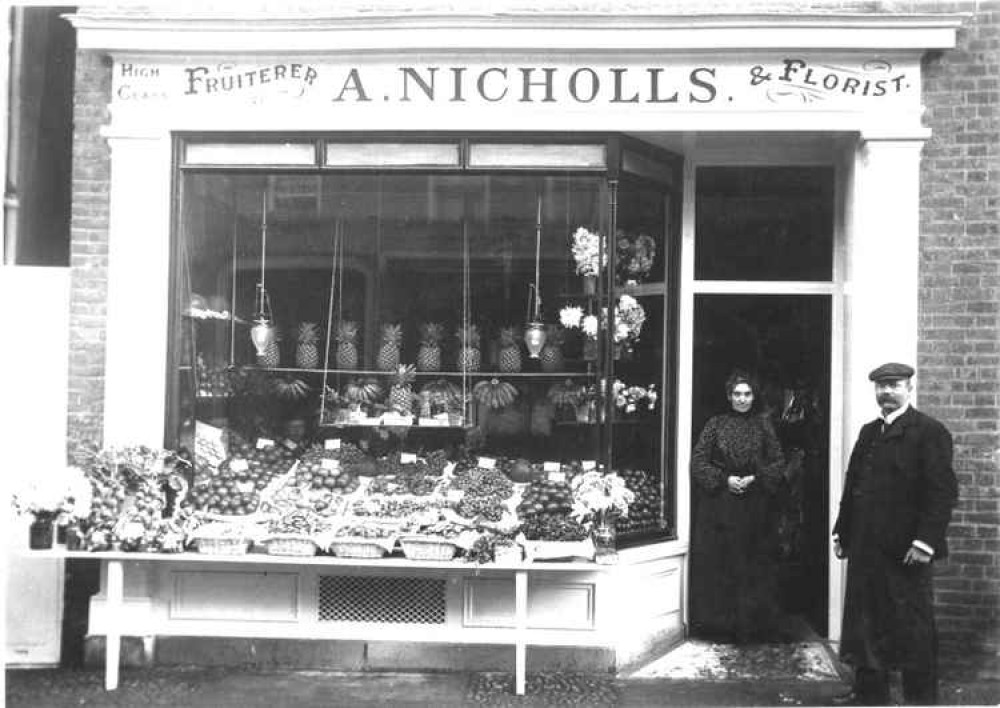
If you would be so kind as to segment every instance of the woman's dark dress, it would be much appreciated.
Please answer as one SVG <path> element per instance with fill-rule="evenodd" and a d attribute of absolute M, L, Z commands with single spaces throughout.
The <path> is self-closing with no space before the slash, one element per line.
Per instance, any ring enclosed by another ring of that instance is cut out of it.
<path fill-rule="evenodd" d="M 766 638 L 777 617 L 776 528 L 772 514 L 771 501 L 781 482 L 784 462 L 780 446 L 772 424 L 764 415 L 731 412 L 711 418 L 705 426 L 692 454 L 693 521 L 690 554 L 689 610 L 692 633 L 699 636 L 723 638 L 745 641 Z M 744 495 L 738 496 L 729 491 L 727 481 L 730 475 L 745 476 L 751 474 L 757 476 Z"/>

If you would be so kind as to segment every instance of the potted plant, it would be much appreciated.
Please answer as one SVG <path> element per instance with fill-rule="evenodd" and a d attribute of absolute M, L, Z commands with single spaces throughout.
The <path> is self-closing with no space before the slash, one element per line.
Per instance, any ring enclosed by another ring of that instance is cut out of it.
<path fill-rule="evenodd" d="M 635 500 L 635 494 L 627 488 L 624 478 L 615 473 L 604 473 L 592 469 L 573 479 L 571 485 L 573 492 L 573 507 L 571 515 L 581 522 L 588 522 L 592 524 L 592 535 L 596 551 L 596 560 L 600 563 L 612 563 L 617 561 L 615 524 L 617 517 L 627 517 L 629 505 Z"/>
<path fill-rule="evenodd" d="M 32 516 L 29 532 L 29 548 L 34 549 L 47 549 L 52 547 L 55 539 L 55 525 L 57 521 L 71 522 L 84 517 L 90 513 L 91 499 L 90 483 L 81 469 L 74 466 L 68 466 L 56 472 L 44 474 L 26 481 L 14 492 L 12 500 L 16 513 Z"/>

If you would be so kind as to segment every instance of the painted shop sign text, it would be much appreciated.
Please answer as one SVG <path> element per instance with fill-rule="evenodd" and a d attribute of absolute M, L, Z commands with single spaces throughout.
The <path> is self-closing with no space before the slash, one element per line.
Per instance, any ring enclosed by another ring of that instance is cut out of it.
<path fill-rule="evenodd" d="M 586 63 L 578 65 L 431 64 L 423 65 L 374 61 L 362 65 L 338 64 L 322 60 L 275 60 L 253 64 L 229 62 L 188 62 L 176 59 L 153 63 L 122 61 L 115 63 L 114 94 L 117 103 L 160 101 L 240 101 L 260 104 L 292 100 L 335 106 L 391 103 L 400 106 L 526 105 L 540 108 L 601 105 L 649 109 L 686 106 L 693 109 L 719 107 L 743 110 L 766 110 L 769 106 L 822 103 L 839 108 L 864 106 L 898 98 L 912 102 L 920 100 L 907 72 L 884 60 L 832 61 L 803 56 L 778 56 L 766 62 L 676 64 L 661 66 Z"/>

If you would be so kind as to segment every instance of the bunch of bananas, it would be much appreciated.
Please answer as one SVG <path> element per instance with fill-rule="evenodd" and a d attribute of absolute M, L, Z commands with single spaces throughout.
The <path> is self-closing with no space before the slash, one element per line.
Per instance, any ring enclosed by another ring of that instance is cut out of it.
<path fill-rule="evenodd" d="M 510 383 L 495 378 L 481 381 L 474 386 L 472 392 L 475 399 L 493 409 L 501 409 L 513 403 L 518 394 L 518 389 Z"/>
<path fill-rule="evenodd" d="M 272 386 L 274 391 L 278 397 L 291 400 L 299 400 L 306 397 L 310 391 L 310 387 L 302 380 L 298 378 L 288 376 L 273 379 Z"/>
<path fill-rule="evenodd" d="M 367 404 L 375 402 L 381 399 L 384 394 L 384 388 L 379 380 L 373 377 L 360 377 L 352 380 L 345 385 L 343 394 L 345 399 L 350 402 Z"/>

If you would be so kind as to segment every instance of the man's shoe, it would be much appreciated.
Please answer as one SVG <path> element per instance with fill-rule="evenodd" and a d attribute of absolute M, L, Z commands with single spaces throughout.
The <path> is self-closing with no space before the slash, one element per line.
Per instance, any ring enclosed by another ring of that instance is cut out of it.
<path fill-rule="evenodd" d="M 832 696 L 829 703 L 834 706 L 859 706 L 864 705 L 864 703 L 859 695 L 852 689 L 846 692 Z"/>

